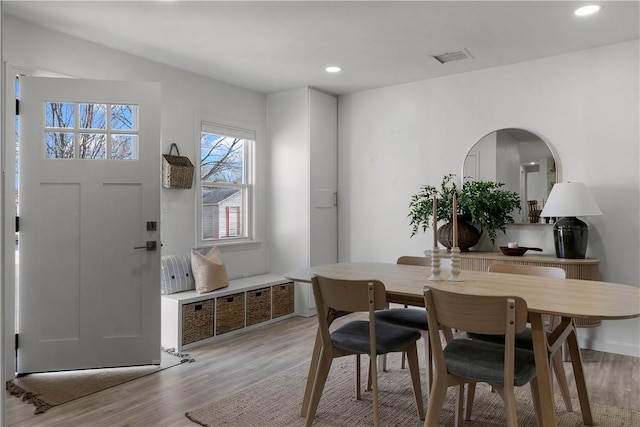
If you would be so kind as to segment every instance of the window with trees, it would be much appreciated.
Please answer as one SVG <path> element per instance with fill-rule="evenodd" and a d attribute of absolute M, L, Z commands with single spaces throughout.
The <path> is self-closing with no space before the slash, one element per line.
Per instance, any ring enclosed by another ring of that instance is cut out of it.
<path fill-rule="evenodd" d="M 45 133 L 44 144 L 45 158 L 52 159 L 93 159 L 138 160 L 138 107 L 134 105 L 120 105 L 96 103 L 66 102 L 45 102 Z"/>
<path fill-rule="evenodd" d="M 206 122 L 202 122 L 200 136 L 200 160 L 199 165 L 201 193 L 199 211 L 201 220 L 199 226 L 201 243 L 246 239 L 251 238 L 250 224 L 252 181 L 250 166 L 256 131 Z"/>

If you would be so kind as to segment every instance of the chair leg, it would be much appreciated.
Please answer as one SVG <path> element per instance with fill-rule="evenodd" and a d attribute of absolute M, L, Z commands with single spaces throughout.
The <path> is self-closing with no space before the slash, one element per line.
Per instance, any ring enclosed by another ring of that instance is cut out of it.
<path fill-rule="evenodd" d="M 379 405 L 378 386 L 376 355 L 371 355 L 370 360 L 370 374 L 372 378 L 373 411 L 374 427 L 379 427 L 380 425 Z"/>
<path fill-rule="evenodd" d="M 327 378 L 333 360 L 332 353 L 324 352 L 320 356 L 317 369 L 309 404 L 308 411 L 306 415 L 305 427 L 310 427 L 313 423 L 317 409 Z"/>
<path fill-rule="evenodd" d="M 356 391 L 356 400 L 361 400 L 361 356 L 360 354 L 356 354 L 356 381 L 355 385 Z"/>
<path fill-rule="evenodd" d="M 566 362 L 567 362 L 571 361 L 570 356 L 569 348 L 568 347 L 568 343 L 565 341 L 562 346 L 562 360 Z"/>
<path fill-rule="evenodd" d="M 471 418 L 472 412 L 475 394 L 476 386 L 476 382 L 472 382 L 467 384 L 467 395 L 464 410 L 464 420 L 469 421 Z"/>
<path fill-rule="evenodd" d="M 556 377 L 566 409 L 570 412 L 573 412 L 572 402 L 570 396 L 569 388 L 563 363 L 562 356 L 559 352 L 555 352 L 551 357 L 550 361 L 553 369 L 555 373 Z"/>
<path fill-rule="evenodd" d="M 540 427 L 542 416 L 539 399 L 537 378 L 534 377 L 530 382 L 530 386 L 532 395 L 532 399 L 536 416 L 537 425 Z"/>
<path fill-rule="evenodd" d="M 496 390 L 502 398 L 505 404 L 505 413 L 508 427 L 518 427 L 516 410 L 515 403 L 515 399 L 514 390 L 513 386 L 505 385 L 504 387 L 500 387 L 496 386 Z"/>
<path fill-rule="evenodd" d="M 421 386 L 421 381 L 419 367 L 419 362 L 416 344 L 414 343 L 406 352 L 411 377 L 413 386 L 414 394 L 416 402 L 418 413 L 421 420 L 425 419 Z"/>
<path fill-rule="evenodd" d="M 455 386 L 455 412 L 454 423 L 455 427 L 460 427 L 463 415 L 463 411 L 464 389 L 464 384 L 460 383 Z"/>
<path fill-rule="evenodd" d="M 429 398 L 427 412 L 425 420 L 424 427 L 438 427 L 439 421 L 447 391 L 447 380 L 446 375 L 443 376 L 436 376 L 434 379 Z"/>
<path fill-rule="evenodd" d="M 426 368 L 425 372 L 427 389 L 427 393 L 430 393 L 432 385 L 433 379 L 433 357 L 430 346 L 429 336 L 429 332 L 426 330 L 421 330 L 420 332 L 424 341 L 425 345 L 425 362 Z"/>
<path fill-rule="evenodd" d="M 318 333 L 316 337 L 308 374 L 302 405 L 300 417 L 306 417 L 308 410 L 308 406 L 315 379 L 319 357 L 320 355 L 322 344 L 321 346 L 320 334 Z"/>
<path fill-rule="evenodd" d="M 373 364 L 371 360 L 370 360 L 368 372 L 367 387 L 365 390 L 365 391 L 370 392 L 372 389 L 372 368 Z M 377 371 L 376 374 L 377 376 Z"/>
<path fill-rule="evenodd" d="M 402 352 L 401 359 L 401 369 L 405 369 L 405 354 L 406 353 Z M 383 371 L 386 372 L 386 353 L 385 355 L 385 364 L 383 367 Z M 404 308 L 407 309 L 409 305 L 405 304 L 404 304 Z"/>

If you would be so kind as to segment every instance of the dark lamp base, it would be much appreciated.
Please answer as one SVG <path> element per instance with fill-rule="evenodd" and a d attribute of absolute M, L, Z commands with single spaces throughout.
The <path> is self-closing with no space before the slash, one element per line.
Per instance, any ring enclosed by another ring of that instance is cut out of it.
<path fill-rule="evenodd" d="M 588 241 L 588 226 L 582 221 L 575 217 L 565 217 L 558 220 L 553 227 L 556 255 L 558 258 L 577 259 L 583 259 L 585 258 Z"/>

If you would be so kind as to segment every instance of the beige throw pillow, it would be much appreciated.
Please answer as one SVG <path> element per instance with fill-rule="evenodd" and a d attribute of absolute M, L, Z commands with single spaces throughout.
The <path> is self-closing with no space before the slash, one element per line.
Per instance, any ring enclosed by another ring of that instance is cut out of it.
<path fill-rule="evenodd" d="M 226 268 L 221 256 L 220 250 L 216 247 L 212 247 L 206 255 L 203 255 L 196 250 L 191 250 L 191 261 L 196 290 L 199 294 L 209 292 L 228 286 L 229 284 Z"/>

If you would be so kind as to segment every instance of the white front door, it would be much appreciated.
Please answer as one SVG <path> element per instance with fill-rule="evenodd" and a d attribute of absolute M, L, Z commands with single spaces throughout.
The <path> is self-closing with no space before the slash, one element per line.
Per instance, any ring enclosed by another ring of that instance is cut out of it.
<path fill-rule="evenodd" d="M 22 373 L 160 363 L 160 350 L 160 89 L 159 84 L 27 77 L 20 79 L 20 199 L 18 372 Z M 156 245 L 155 249 L 147 250 L 147 243 Z"/>

